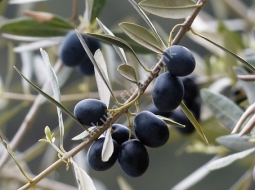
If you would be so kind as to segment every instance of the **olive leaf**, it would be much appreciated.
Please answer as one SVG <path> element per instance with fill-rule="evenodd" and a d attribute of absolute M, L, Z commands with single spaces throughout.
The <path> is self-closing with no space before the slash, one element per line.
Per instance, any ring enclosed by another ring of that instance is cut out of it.
<path fill-rule="evenodd" d="M 188 17 L 189 16 L 193 13 L 196 8 L 200 6 L 200 5 L 197 4 L 190 0 L 144 0 L 139 3 L 138 2 L 139 7 L 152 14 L 165 18 L 179 19 Z"/>
<path fill-rule="evenodd" d="M 181 181 L 173 187 L 170 189 L 173 190 L 188 189 L 195 185 L 195 184 L 199 182 L 208 175 L 209 175 L 210 171 L 210 170 L 207 169 L 206 166 L 213 161 L 219 158 L 218 156 L 214 156 L 212 159 L 205 164 L 203 165 L 193 172 L 188 176 L 186 177 Z"/>
<path fill-rule="evenodd" d="M 203 36 L 199 34 L 192 30 L 191 30 L 193 34 L 194 34 L 202 38 L 216 46 L 225 52 L 231 55 L 246 66 L 249 69 L 254 73 L 255 73 L 255 67 L 251 64 L 236 54 L 222 46 Z"/>
<path fill-rule="evenodd" d="M 146 69 L 146 68 L 143 64 L 139 59 L 138 57 L 132 48 L 127 42 L 122 39 L 115 36 L 114 36 L 107 34 L 102 34 L 90 33 L 86 33 L 86 34 L 99 40 L 109 44 L 118 46 L 128 50 L 132 53 L 138 62 L 142 67 Z"/>
<path fill-rule="evenodd" d="M 233 163 L 234 161 L 245 158 L 246 157 L 255 152 L 255 148 L 252 148 L 244 151 L 229 155 L 225 157 L 218 159 L 207 165 L 207 168 L 210 170 L 216 170 L 227 166 Z"/>
<path fill-rule="evenodd" d="M 119 56 L 122 62 L 127 64 L 127 59 L 125 53 L 123 49 L 114 45 L 113 46 L 115 50 Z M 97 17 L 97 21 L 99 25 L 104 32 L 104 33 L 114 36 L 114 34 L 104 25 L 103 24 Z"/>
<path fill-rule="evenodd" d="M 125 79 L 129 80 L 129 81 L 137 84 L 138 83 L 136 71 L 135 71 L 134 67 L 131 66 L 126 64 L 121 64 L 123 65 L 119 65 L 117 68 L 117 70 L 121 76 L 122 75 Z"/>
<path fill-rule="evenodd" d="M 218 137 L 216 140 L 217 142 L 225 147 L 233 150 L 240 151 L 246 150 L 254 147 L 255 143 L 249 141 L 251 137 L 247 135 L 243 136 L 240 137 L 238 134 L 230 134 L 232 135 L 227 135 Z"/>
<path fill-rule="evenodd" d="M 86 129 L 86 126 L 84 125 L 78 120 L 77 119 L 71 112 L 60 103 L 53 98 L 49 95 L 44 92 L 38 87 L 29 80 L 14 66 L 14 68 L 22 78 L 26 80 L 33 88 L 48 100 L 56 106 L 60 108 L 63 111 L 69 116 L 72 118 L 80 125 L 84 128 Z"/>
<path fill-rule="evenodd" d="M 103 103 L 107 104 L 106 105 L 108 109 L 111 94 L 107 86 L 102 78 L 102 77 L 96 68 L 95 69 L 95 74 L 97 86 L 99 94 L 100 99 Z M 109 79 L 106 65 L 102 52 L 98 49 L 95 53 L 94 57 L 98 67 L 105 78 L 105 79 L 109 85 Z"/>
<path fill-rule="evenodd" d="M 182 101 L 180 105 L 181 107 L 181 108 L 190 121 L 197 131 L 198 133 L 205 142 L 206 143 L 209 145 L 209 143 L 200 125 L 196 119 L 193 115 L 192 113 Z"/>
<path fill-rule="evenodd" d="M 116 98 L 113 92 L 109 82 L 108 77 L 102 69 L 100 65 L 98 64 L 90 50 L 88 46 L 79 32 L 76 29 L 76 33 L 83 47 L 91 61 L 94 66 L 95 70 L 100 74 L 101 78 L 107 87 L 111 94 L 114 99 L 116 100 Z"/>
<path fill-rule="evenodd" d="M 120 188 L 120 190 L 134 190 L 131 186 L 122 176 L 118 176 L 117 179 L 118 184 Z"/>
<path fill-rule="evenodd" d="M 232 131 L 238 121 L 241 117 L 243 113 L 243 110 L 232 101 L 224 96 L 223 95 L 214 93 L 209 90 L 205 89 L 202 89 L 201 92 L 201 96 L 204 102 L 210 109 L 221 123 L 228 129 L 231 131 Z"/>
<path fill-rule="evenodd" d="M 2 32 L 14 35 L 24 36 L 41 37 L 63 36 L 71 30 L 75 28 L 73 25 L 61 17 L 60 17 L 56 15 L 52 15 L 52 18 L 44 22 L 39 23 L 35 20 L 31 18 L 24 17 L 22 18 L 12 19 L 1 25 L 1 28 Z"/>
<path fill-rule="evenodd" d="M 163 41 L 158 33 L 156 29 L 148 17 L 145 13 L 138 5 L 134 0 L 129 0 L 129 1 L 131 4 L 136 10 L 148 25 L 151 29 L 155 35 L 155 36 L 161 45 L 162 50 L 163 49 L 166 49 L 166 47 Z"/>
<path fill-rule="evenodd" d="M 75 174 L 76 179 L 79 187 L 79 190 L 96 190 L 96 188 L 92 180 L 88 174 L 81 168 L 75 163 L 77 162 L 72 161 L 72 164 L 74 168 Z"/>
<path fill-rule="evenodd" d="M 50 79 L 53 92 L 55 100 L 59 102 L 60 104 L 60 95 L 61 97 L 59 86 L 58 80 L 56 75 L 52 67 L 51 66 L 48 54 L 42 49 L 40 49 L 40 50 L 48 75 Z M 63 148 L 64 129 L 64 127 L 62 113 L 61 109 L 58 107 L 57 106 L 58 119 L 59 123 L 60 137 L 60 147 Z"/>
<path fill-rule="evenodd" d="M 93 1 L 93 6 L 92 8 L 90 21 L 93 22 L 94 18 L 95 20 L 97 16 L 98 17 L 105 6 L 106 2 L 106 0 L 93 0 L 94 2 Z"/>
<path fill-rule="evenodd" d="M 120 23 L 119 25 L 124 32 L 132 39 L 141 45 L 150 50 L 154 52 L 159 54 L 163 54 L 164 51 L 165 50 L 161 48 L 161 45 L 153 34 L 145 28 L 136 24 L 132 23 L 122 22 L 124 23 Z"/>
<path fill-rule="evenodd" d="M 169 118 L 164 117 L 159 115 L 155 115 L 160 119 L 161 119 L 168 125 L 176 127 L 185 128 L 185 125 L 179 124 L 181 123 L 176 122 L 173 120 Z"/>
<path fill-rule="evenodd" d="M 241 80 L 238 81 L 244 90 L 245 90 L 249 103 L 252 104 L 255 102 L 255 98 L 254 94 L 255 90 L 255 82 L 248 82 Z M 249 74 L 244 68 L 240 67 L 234 67 L 234 70 L 237 75 L 247 75 Z"/>
<path fill-rule="evenodd" d="M 9 0 L 9 2 L 7 3 L 12 4 L 21 4 L 30 3 L 44 1 L 48 1 L 46 0 Z"/>
<path fill-rule="evenodd" d="M 110 158 L 112 155 L 114 151 L 114 147 L 113 140 L 111 134 L 111 128 L 108 128 L 106 131 L 103 147 L 101 157 L 103 162 L 107 162 Z"/>

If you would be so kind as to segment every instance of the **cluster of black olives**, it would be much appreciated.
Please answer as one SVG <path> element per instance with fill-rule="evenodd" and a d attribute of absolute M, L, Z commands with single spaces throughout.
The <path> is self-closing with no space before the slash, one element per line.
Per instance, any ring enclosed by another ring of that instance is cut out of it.
<path fill-rule="evenodd" d="M 154 102 L 157 112 L 143 111 L 139 113 L 134 117 L 133 124 L 134 134 L 126 126 L 119 124 L 113 124 L 111 128 L 111 134 L 113 141 L 114 149 L 112 154 L 108 161 L 102 161 L 102 153 L 105 137 L 102 137 L 96 140 L 90 147 L 87 156 L 88 163 L 93 170 L 102 171 L 106 170 L 114 165 L 117 160 L 125 173 L 132 177 L 137 177 L 142 175 L 147 169 L 149 165 L 149 156 L 146 147 L 154 148 L 162 146 L 168 141 L 170 134 L 168 126 L 162 119 L 158 118 L 155 114 L 161 115 L 169 117 L 171 112 L 171 117 L 178 122 L 185 124 L 187 124 L 177 118 L 182 114 L 177 114 L 177 108 L 183 99 L 187 104 L 196 107 L 195 99 L 198 95 L 198 89 L 193 87 L 193 84 L 189 77 L 182 77 L 191 74 L 195 67 L 195 59 L 189 50 L 181 46 L 172 46 L 166 50 L 163 56 L 163 60 L 168 70 L 168 72 L 161 74 L 156 80 L 152 93 L 153 102 Z M 94 99 L 86 99 L 77 103 L 74 109 L 74 115 L 80 122 L 89 127 L 94 126 L 102 126 L 107 119 L 107 106 L 101 101 Z M 184 89 L 188 91 L 191 90 L 191 94 L 184 93 Z"/>
<path fill-rule="evenodd" d="M 165 52 L 163 57 L 163 61 L 167 68 L 168 72 L 161 74 L 157 79 L 154 85 L 152 95 L 153 103 L 147 107 L 147 110 L 155 114 L 170 118 L 186 126 L 185 128 L 177 128 L 180 133 L 185 134 L 189 134 L 193 132 L 195 128 L 194 127 L 182 110 L 178 107 L 182 100 L 190 110 L 198 121 L 200 118 L 201 100 L 199 94 L 199 89 L 192 76 L 189 75 L 194 71 L 195 65 L 195 60 L 191 52 L 187 48 L 177 45 L 175 45 L 168 48 Z"/>
<path fill-rule="evenodd" d="M 104 137 L 97 139 L 90 147 L 87 155 L 87 159 L 89 164 L 92 169 L 99 171 L 103 171 L 108 169 L 113 166 L 117 159 L 123 171 L 128 175 L 132 177 L 137 177 L 142 175 L 147 169 L 149 165 L 149 156 L 147 150 L 145 146 L 153 148 L 159 147 L 163 145 L 168 141 L 170 133 L 168 127 L 164 121 L 160 119 L 152 113 L 148 111 L 142 111 L 136 115 L 134 119 L 133 124 L 135 135 L 129 131 L 131 130 L 124 125 L 118 124 L 113 124 L 111 128 L 112 129 L 111 133 L 113 141 L 114 146 L 114 150 L 112 155 L 108 161 L 104 162 L 101 157 L 104 141 Z M 77 103 L 74 109 L 74 115 L 80 122 L 89 127 L 91 126 L 98 125 L 99 126 L 103 124 L 107 115 L 107 109 L 106 105 L 102 102 L 98 100 L 94 99 L 86 99 Z"/>
<path fill-rule="evenodd" d="M 59 51 L 59 56 L 63 63 L 65 65 L 69 67 L 77 67 L 80 72 L 85 75 L 93 75 L 94 73 L 94 67 L 90 59 L 86 53 L 75 31 L 70 31 L 65 37 L 62 43 L 61 44 Z M 84 34 L 81 34 L 84 40 L 88 46 L 93 56 L 96 50 L 101 48 L 101 44 L 96 40 Z"/>

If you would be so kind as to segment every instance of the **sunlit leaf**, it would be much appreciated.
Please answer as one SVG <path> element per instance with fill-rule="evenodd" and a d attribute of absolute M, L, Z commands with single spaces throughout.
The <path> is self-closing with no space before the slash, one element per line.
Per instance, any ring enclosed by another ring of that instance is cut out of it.
<path fill-rule="evenodd" d="M 167 18 L 178 19 L 185 18 L 191 15 L 196 8 L 200 6 L 200 5 L 195 4 L 193 1 L 189 0 L 143 0 L 138 4 L 141 8 L 150 13 L 161 17 Z"/>
<path fill-rule="evenodd" d="M 51 82 L 51 86 L 53 91 L 55 100 L 59 102 L 60 104 L 60 95 L 61 97 L 60 90 L 58 80 L 56 75 L 52 67 L 51 66 L 48 54 L 42 49 L 40 49 L 45 66 L 49 77 Z M 60 135 L 60 147 L 64 148 L 63 147 L 64 129 L 64 127 L 62 113 L 61 109 L 58 107 L 57 106 L 58 119 L 59 123 Z"/>
<path fill-rule="evenodd" d="M 225 147 L 226 147 L 233 150 L 240 151 L 246 150 L 254 147 L 255 143 L 253 142 L 249 142 L 250 136 L 243 136 L 241 137 L 237 134 L 230 134 L 232 135 L 221 136 L 216 139 L 217 142 Z"/>
<path fill-rule="evenodd" d="M 114 150 L 114 146 L 113 141 L 111 134 L 111 128 L 108 128 L 106 131 L 103 147 L 101 157 L 102 157 L 102 161 L 107 162 L 109 160 L 112 155 Z"/>
<path fill-rule="evenodd" d="M 131 4 L 140 15 L 148 25 L 151 29 L 155 35 L 158 41 L 160 42 L 161 46 L 162 49 L 166 49 L 166 47 L 163 41 L 159 35 L 156 29 L 148 17 L 145 13 L 136 2 L 137 1 L 131 0 L 128 1 L 131 3 Z"/>
<path fill-rule="evenodd" d="M 177 122 L 176 122 L 173 120 L 169 118 L 164 117 L 159 115 L 156 115 L 157 117 L 161 119 L 168 125 L 176 127 L 184 128 L 186 126 L 181 124 Z"/>
<path fill-rule="evenodd" d="M 209 144 L 209 143 L 200 125 L 196 119 L 193 115 L 192 113 L 182 101 L 180 105 L 181 107 L 181 108 L 190 121 L 197 131 L 198 133 L 204 141 L 205 143 Z"/>
<path fill-rule="evenodd" d="M 255 88 L 255 82 L 248 82 L 241 80 L 237 81 L 239 82 L 241 86 L 245 91 L 248 98 L 250 104 L 253 104 L 255 101 L 255 94 L 254 96 Z M 234 69 L 236 74 L 239 75 L 248 75 L 249 73 L 244 69 L 240 67 L 235 67 Z"/>
<path fill-rule="evenodd" d="M 127 63 L 127 59 L 125 53 L 123 49 L 114 45 L 113 46 L 115 50 L 119 56 L 123 63 Z M 114 36 L 114 34 L 104 25 L 103 24 L 98 18 L 97 21 L 99 25 L 104 32 L 104 33 Z"/>
<path fill-rule="evenodd" d="M 101 76 L 100 74 L 96 68 L 95 69 L 95 74 L 97 85 L 98 90 L 100 99 L 103 103 L 105 103 L 108 108 L 109 105 L 111 94 L 107 86 L 104 81 L 105 80 L 101 77 L 106 77 L 105 79 L 109 84 L 109 79 L 106 65 L 102 52 L 99 50 L 97 50 L 94 55 L 97 65 L 98 68 L 100 68 L 101 72 L 105 75 Z"/>
<path fill-rule="evenodd" d="M 72 162 L 74 168 L 75 174 L 76 179 L 79 187 L 79 190 L 96 190 L 95 186 L 92 180 L 89 175 L 74 162 Z"/>
<path fill-rule="evenodd" d="M 153 34 L 145 28 L 136 24 L 130 23 L 123 23 L 125 22 L 119 24 L 119 25 L 126 34 L 132 39 L 143 46 L 155 52 L 156 53 L 161 54 L 165 51 L 161 48 L 161 45 Z"/>
<path fill-rule="evenodd" d="M 114 35 L 117 37 L 122 39 L 126 41 L 135 52 L 141 54 L 149 54 L 153 53 L 154 55 L 154 52 L 146 48 L 133 40 L 124 33 L 125 32 L 119 31 L 115 32 L 114 30 Z"/>
<path fill-rule="evenodd" d="M 119 73 L 121 75 L 128 80 L 132 82 L 137 83 L 137 77 L 135 69 L 131 66 L 130 65 L 122 64 L 123 65 L 119 65 L 117 69 L 117 70 Z"/>
<path fill-rule="evenodd" d="M 75 141 L 81 140 L 84 140 L 91 135 L 91 134 L 86 131 L 83 132 L 76 136 L 71 139 Z M 96 126 L 92 126 L 94 127 L 90 127 L 90 130 L 92 133 L 96 131 L 98 127 Z"/>
<path fill-rule="evenodd" d="M 31 18 L 24 17 L 10 20 L 2 25 L 1 28 L 2 32 L 14 35 L 24 36 L 41 37 L 63 36 L 75 27 L 64 19 L 56 15 L 54 15 L 46 21 L 41 23 L 40 23 L 35 20 Z"/>
<path fill-rule="evenodd" d="M 223 95 L 214 93 L 206 89 L 202 89 L 201 92 L 201 96 L 204 102 L 210 109 L 221 123 L 228 129 L 231 131 L 232 131 L 238 121 L 238 119 L 242 116 L 243 112 L 243 110 L 232 101 L 224 96 Z"/>
<path fill-rule="evenodd" d="M 250 149 L 227 156 L 214 161 L 206 166 L 209 170 L 216 170 L 227 166 L 233 163 L 234 161 L 245 158 L 246 157 L 255 152 L 255 148 L 251 148 L 253 149 Z"/>

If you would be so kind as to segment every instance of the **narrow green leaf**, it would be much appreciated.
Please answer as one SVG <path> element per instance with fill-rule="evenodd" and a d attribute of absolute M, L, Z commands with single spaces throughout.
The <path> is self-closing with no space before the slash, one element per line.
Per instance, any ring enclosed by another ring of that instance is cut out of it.
<path fill-rule="evenodd" d="M 92 23 L 95 18 L 99 16 L 106 4 L 106 0 L 94 0 L 93 6 L 92 9 L 90 22 L 91 21 Z"/>
<path fill-rule="evenodd" d="M 218 44 L 203 36 L 193 31 L 192 30 L 193 34 L 194 34 L 202 38 L 216 46 L 226 52 L 233 56 L 235 58 L 242 63 L 254 73 L 255 73 L 255 67 L 251 64 L 242 58 L 231 51 Z"/>
<path fill-rule="evenodd" d="M 223 95 L 214 93 L 206 89 L 202 89 L 201 92 L 201 96 L 206 105 L 207 105 L 220 122 L 228 129 L 231 131 L 232 131 L 239 119 L 242 115 L 243 114 L 243 110 L 232 101 Z"/>
<path fill-rule="evenodd" d="M 155 115 L 160 119 L 161 119 L 168 125 L 176 127 L 185 128 L 185 125 L 179 124 L 181 123 L 176 122 L 173 120 L 169 118 L 164 117 L 159 115 Z"/>
<path fill-rule="evenodd" d="M 104 142 L 102 150 L 101 157 L 103 162 L 107 162 L 110 158 L 112 155 L 114 151 L 114 147 L 113 140 L 111 134 L 111 128 L 108 128 L 106 131 Z"/>
<path fill-rule="evenodd" d="M 99 40 L 112 45 L 117 45 L 115 46 L 121 47 L 130 51 L 134 56 L 140 65 L 144 68 L 146 67 L 141 63 L 141 62 L 136 54 L 132 48 L 127 42 L 122 39 L 115 36 L 113 36 L 106 34 L 87 33 L 86 34 Z"/>
<path fill-rule="evenodd" d="M 113 46 L 116 52 L 119 56 L 122 61 L 122 62 L 127 64 L 127 59 L 125 53 L 123 49 L 118 47 L 114 45 Z M 99 25 L 106 35 L 107 34 L 114 36 L 114 34 L 101 22 L 98 18 L 97 21 Z"/>
<path fill-rule="evenodd" d="M 76 179 L 79 187 L 79 190 L 96 190 L 96 189 L 92 180 L 88 174 L 74 162 L 72 162 L 74 168 L 75 174 Z"/>
<path fill-rule="evenodd" d="M 249 82 L 241 80 L 238 80 L 238 81 L 242 87 L 245 91 L 248 98 L 249 103 L 251 104 L 255 103 L 255 94 L 254 96 L 255 88 L 255 82 Z M 237 75 L 247 75 L 249 74 L 246 70 L 241 67 L 234 67 L 234 70 Z"/>
<path fill-rule="evenodd" d="M 150 13 L 161 17 L 166 18 L 178 19 L 185 18 L 191 15 L 197 7 L 201 6 L 199 5 L 190 0 L 143 0 L 138 4 L 141 8 Z"/>
<path fill-rule="evenodd" d="M 193 115 L 192 113 L 186 106 L 182 101 L 180 105 L 181 107 L 181 108 L 190 121 L 193 125 L 201 137 L 205 142 L 206 143 L 209 145 L 209 143 L 200 125 L 196 119 Z"/>
<path fill-rule="evenodd" d="M 146 48 L 128 37 L 124 32 L 120 31 L 116 32 L 114 32 L 114 35 L 119 38 L 126 41 L 132 48 L 136 53 L 143 54 L 149 54 L 153 53 L 154 55 L 154 52 Z M 121 61 L 124 63 L 126 62 Z"/>
<path fill-rule="evenodd" d="M 81 133 L 72 138 L 72 140 L 76 141 L 81 140 L 85 140 L 88 136 L 92 135 L 89 133 L 87 132 L 89 131 L 85 131 Z M 93 133 L 97 131 L 98 129 L 98 127 L 96 126 L 92 126 L 94 127 L 90 127 L 90 129 L 91 133 Z"/>
<path fill-rule="evenodd" d="M 139 82 L 137 80 L 137 75 L 135 70 L 132 66 L 125 64 L 121 64 L 123 65 L 119 65 L 117 69 L 117 70 L 119 73 L 119 74 L 123 76 L 123 77 L 131 82 L 135 83 Z"/>
<path fill-rule="evenodd" d="M 41 37 L 63 36 L 71 30 L 75 28 L 75 27 L 64 19 L 56 15 L 54 15 L 52 19 L 49 20 L 42 23 L 37 22 L 33 19 L 25 17 L 16 19 L 13 19 L 3 24 L 1 27 L 2 32 L 14 35 L 24 36 Z"/>
<path fill-rule="evenodd" d="M 104 72 L 103 68 L 101 68 L 101 67 L 97 62 L 95 58 L 92 53 L 91 53 L 89 48 L 84 40 L 78 31 L 76 31 L 76 33 L 83 47 L 90 59 L 98 73 L 101 77 L 101 78 L 107 87 L 113 97 L 116 99 L 109 82 L 108 76 L 105 75 L 108 74 Z M 100 55 L 98 54 L 99 58 L 98 56 L 98 60 L 101 64 L 102 63 L 104 62 L 104 66 L 105 64 L 102 54 Z"/>
<path fill-rule="evenodd" d="M 195 185 L 195 184 L 199 182 L 203 179 L 208 175 L 209 175 L 210 171 L 206 168 L 207 164 L 210 163 L 216 159 L 218 159 L 218 156 L 214 156 L 210 161 L 203 165 L 193 172 L 190 175 L 186 177 L 181 181 L 173 187 L 172 186 L 171 190 L 175 190 L 188 189 Z"/>
<path fill-rule="evenodd" d="M 59 102 L 60 104 L 60 95 L 61 97 L 60 90 L 58 80 L 53 68 L 51 66 L 48 54 L 42 49 L 40 49 L 40 50 L 44 63 L 45 66 L 50 79 L 52 88 L 54 95 L 55 100 Z M 61 109 L 57 107 L 58 119 L 59 123 L 60 137 L 60 146 L 63 150 L 63 145 L 64 131 L 64 127 L 62 113 Z"/>
<path fill-rule="evenodd" d="M 109 90 L 107 85 L 104 82 L 104 80 L 107 81 L 108 85 L 110 85 L 109 83 L 109 79 L 108 75 L 107 68 L 102 52 L 99 50 L 97 50 L 94 55 L 96 62 L 97 66 L 100 70 L 103 75 L 100 75 L 100 74 L 96 68 L 95 69 L 95 74 L 97 86 L 99 94 L 100 100 L 104 103 L 105 103 L 108 108 L 109 105 L 111 94 L 110 90 Z M 105 79 L 101 78 L 104 77 L 105 77 Z M 113 95 L 113 92 L 112 93 Z"/>
<path fill-rule="evenodd" d="M 158 33 L 156 29 L 148 17 L 145 13 L 138 5 L 136 2 L 137 1 L 131 0 L 128 1 L 131 3 L 131 4 L 136 10 L 148 25 L 154 33 L 158 41 L 160 42 L 162 49 L 166 49 L 165 43 L 164 43 L 162 39 Z"/>
<path fill-rule="evenodd" d="M 216 140 L 217 142 L 225 147 L 233 150 L 240 151 L 246 150 L 254 147 L 255 143 L 254 142 L 250 142 L 249 140 L 251 137 L 246 135 L 241 137 L 237 134 L 230 134 L 232 135 L 227 135 L 218 137 Z"/>
<path fill-rule="evenodd" d="M 164 51 L 165 50 L 161 48 L 161 45 L 153 34 L 145 28 L 136 24 L 132 23 L 128 23 L 122 22 L 124 23 L 120 23 L 119 25 L 126 34 L 132 39 L 143 46 L 150 50 L 156 52 L 154 53 L 162 54 Z"/>
<path fill-rule="evenodd" d="M 253 149 L 250 149 L 227 156 L 214 161 L 206 166 L 210 170 L 216 170 L 227 166 L 233 163 L 234 161 L 245 158 L 246 157 L 255 152 L 255 148 L 251 148 Z"/>
<path fill-rule="evenodd" d="M 86 126 L 85 126 L 78 120 L 76 118 L 72 113 L 61 104 L 53 98 L 44 92 L 38 87 L 29 80 L 15 67 L 14 68 L 22 78 L 23 78 L 38 92 L 48 100 L 56 106 L 58 107 L 68 115 L 72 118 L 79 124 L 84 128 L 86 129 Z"/>

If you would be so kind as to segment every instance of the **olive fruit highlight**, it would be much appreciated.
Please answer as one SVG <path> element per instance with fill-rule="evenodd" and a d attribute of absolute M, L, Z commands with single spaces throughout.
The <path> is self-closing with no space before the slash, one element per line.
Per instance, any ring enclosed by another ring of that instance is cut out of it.
<path fill-rule="evenodd" d="M 147 151 L 144 145 L 136 139 L 132 139 L 123 143 L 122 144 L 120 148 L 118 157 L 118 161 L 120 165 L 122 170 L 128 175 L 132 177 L 137 177 L 142 175 L 147 169 L 149 165 L 149 156 Z"/>
<path fill-rule="evenodd" d="M 171 111 L 177 108 L 180 104 L 183 98 L 184 94 L 184 89 L 182 81 L 177 77 L 172 75 L 168 72 L 166 72 L 157 77 L 152 92 L 152 98 L 153 102 L 157 108 L 161 111 L 166 112 Z"/>
<path fill-rule="evenodd" d="M 108 161 L 104 162 L 101 157 L 103 146 L 105 138 L 103 137 L 95 141 L 90 147 L 87 154 L 87 160 L 90 167 L 95 170 L 99 171 L 103 171 L 108 169 L 112 167 L 115 163 L 118 157 L 118 146 L 117 142 L 113 140 L 114 148 L 113 154 L 112 155 L 109 159 Z"/>
<path fill-rule="evenodd" d="M 169 137 L 169 131 L 168 127 L 164 121 L 160 119 L 152 113 L 148 111 L 141 111 L 134 119 L 134 124 L 135 134 L 142 144 L 146 145 L 146 146 L 154 148 L 159 147 L 163 145 L 168 141 Z"/>
<path fill-rule="evenodd" d="M 182 46 L 178 45 L 173 45 L 166 49 L 166 50 L 163 54 L 163 62 L 166 66 L 168 70 L 172 75 L 179 76 L 185 76 L 190 74 L 194 71 L 195 67 L 195 60 L 190 50 Z"/>
<path fill-rule="evenodd" d="M 103 125 L 107 118 L 108 117 L 107 112 L 107 107 L 104 103 L 99 100 L 95 99 L 86 99 L 77 103 L 74 109 L 74 116 L 83 124 L 87 126 L 99 126 Z"/>
<path fill-rule="evenodd" d="M 129 138 L 130 129 L 123 125 L 119 124 L 113 124 L 112 127 L 112 132 L 111 134 L 113 139 L 120 145 L 124 142 L 130 139 Z M 134 139 L 135 137 L 133 133 L 131 135 L 131 139 Z"/>

